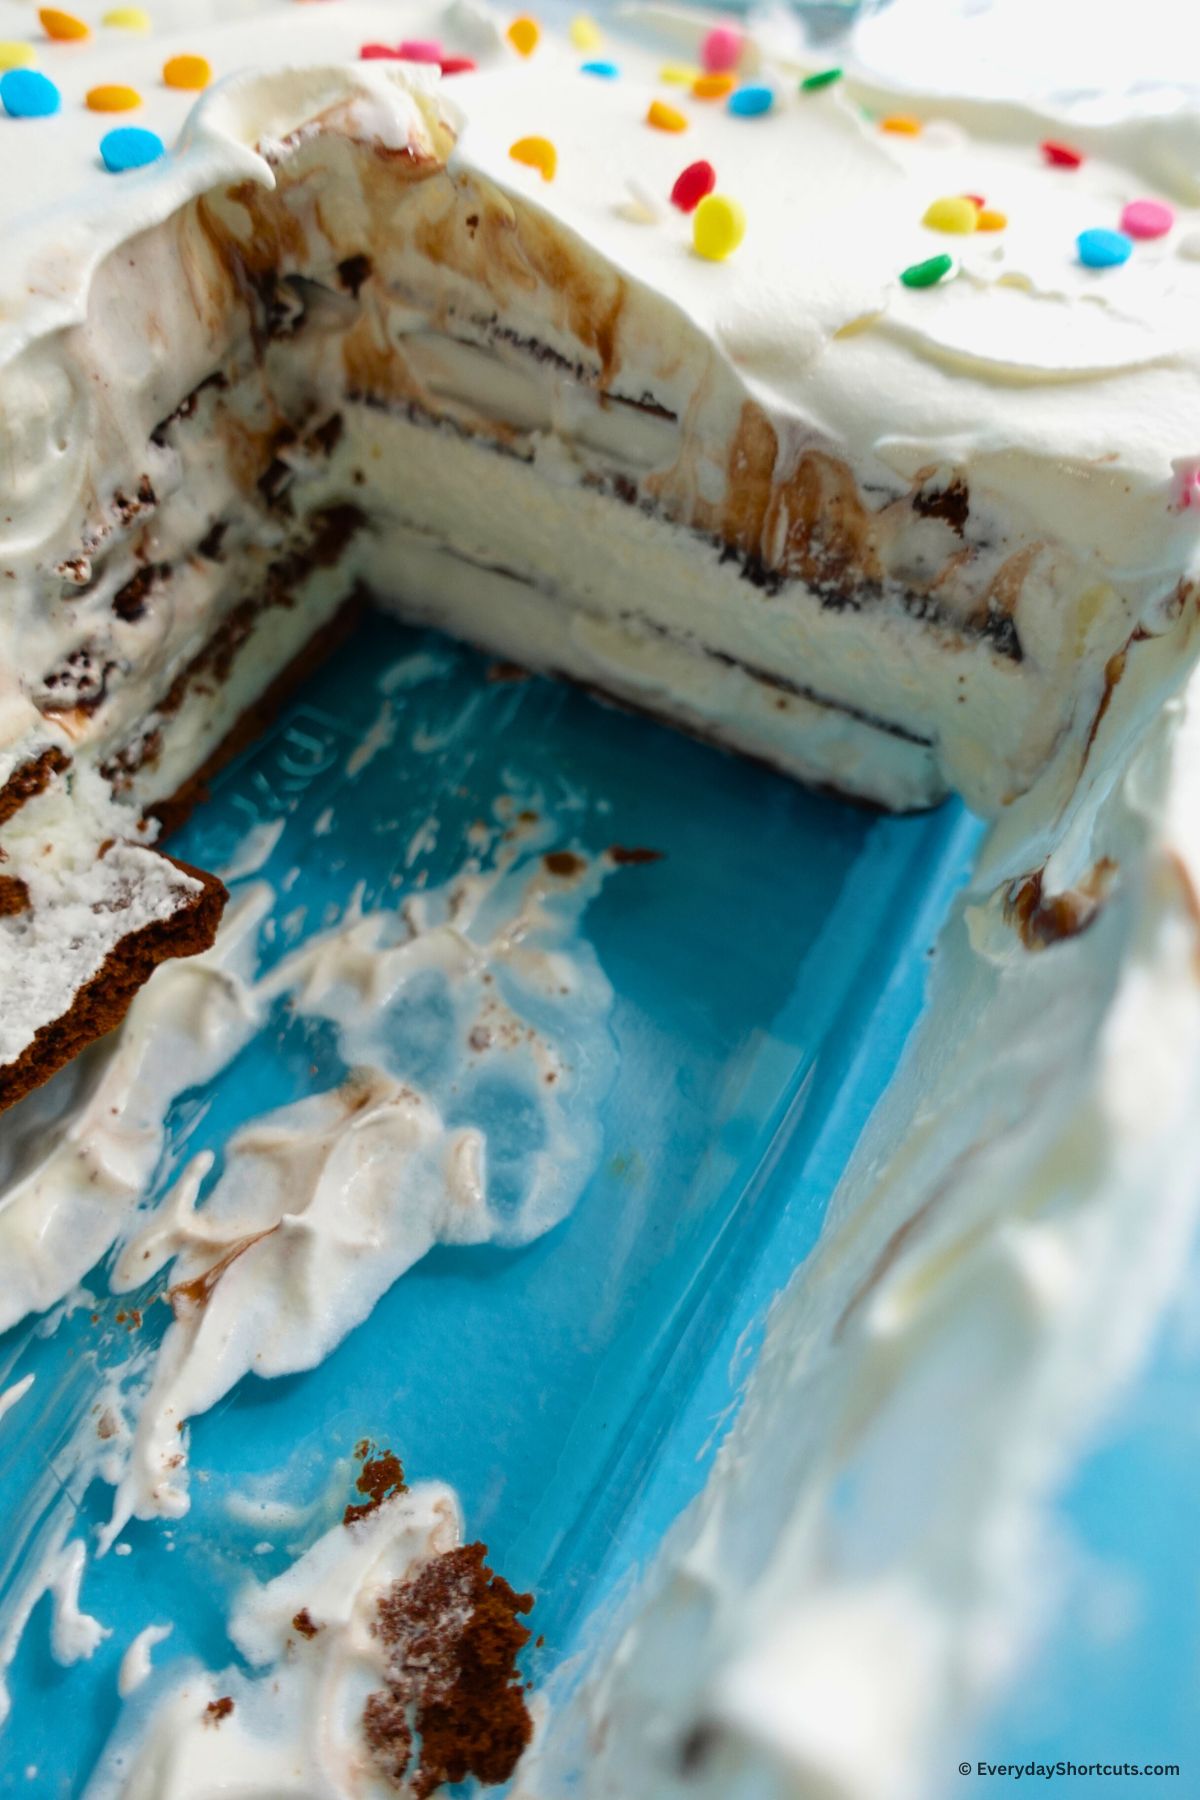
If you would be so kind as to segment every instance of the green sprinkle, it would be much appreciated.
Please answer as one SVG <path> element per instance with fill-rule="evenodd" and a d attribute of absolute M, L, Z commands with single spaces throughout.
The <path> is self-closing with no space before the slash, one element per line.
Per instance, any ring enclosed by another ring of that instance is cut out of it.
<path fill-rule="evenodd" d="M 926 288 L 937 284 L 953 270 L 954 260 L 950 255 L 943 253 L 907 267 L 901 272 L 900 279 L 905 286 L 912 288 Z"/>
<path fill-rule="evenodd" d="M 799 91 L 804 92 L 818 91 L 834 84 L 842 78 L 843 70 L 839 67 L 833 67 L 813 74 L 801 80 Z"/>

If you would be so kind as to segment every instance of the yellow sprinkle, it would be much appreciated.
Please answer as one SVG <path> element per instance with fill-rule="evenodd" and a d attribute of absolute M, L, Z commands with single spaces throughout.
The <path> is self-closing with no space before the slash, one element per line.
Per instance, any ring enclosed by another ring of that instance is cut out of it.
<path fill-rule="evenodd" d="M 1008 223 L 1007 215 L 1001 209 L 985 207 L 979 210 L 976 222 L 976 228 L 980 231 L 999 231 L 1005 229 Z"/>
<path fill-rule="evenodd" d="M 695 65 L 666 64 L 659 71 L 659 79 L 669 85 L 690 87 L 703 72 Z"/>
<path fill-rule="evenodd" d="M 39 19 L 48 37 L 60 41 L 85 39 L 91 34 L 87 23 L 74 15 L 52 8 L 42 8 L 39 12 Z"/>
<path fill-rule="evenodd" d="M 697 254 L 709 260 L 724 260 L 738 248 L 745 235 L 746 221 L 743 208 L 737 201 L 726 196 L 713 193 L 701 200 L 693 216 L 693 241 Z"/>
<path fill-rule="evenodd" d="M 970 234 L 976 230 L 979 210 L 971 199 L 965 196 L 945 196 L 930 202 L 921 221 L 927 228 L 949 234 Z"/>
<path fill-rule="evenodd" d="M 144 8 L 133 6 L 124 6 L 111 9 L 102 16 L 102 24 L 111 28 L 148 32 L 152 27 L 151 18 Z"/>
<path fill-rule="evenodd" d="M 530 56 L 536 48 L 540 39 L 540 27 L 537 21 L 529 16 L 521 16 L 512 21 L 507 31 L 508 40 L 516 51 L 524 57 Z"/>
<path fill-rule="evenodd" d="M 212 80 L 212 69 L 208 60 L 199 54 L 181 54 L 168 59 L 163 67 L 162 76 L 164 83 L 169 87 L 182 90 L 196 91 L 206 88 Z"/>
<path fill-rule="evenodd" d="M 682 132 L 687 128 L 688 122 L 686 116 L 675 108 L 655 98 L 650 104 L 646 117 L 646 122 L 657 129 L 669 132 Z"/>
<path fill-rule="evenodd" d="M 587 15 L 579 15 L 571 21 L 568 32 L 570 41 L 574 48 L 582 52 L 592 51 L 600 48 L 603 42 L 603 35 L 595 21 Z"/>
<path fill-rule="evenodd" d="M 723 72 L 704 72 L 697 76 L 691 84 L 691 91 L 696 98 L 707 100 L 723 98 L 733 91 L 735 80 L 733 73 Z"/>
<path fill-rule="evenodd" d="M 529 136 L 512 143 L 509 152 L 510 158 L 523 165 L 538 169 L 545 181 L 551 181 L 555 175 L 557 163 L 557 155 L 554 145 L 546 138 L 539 136 Z"/>
<path fill-rule="evenodd" d="M 34 49 L 29 43 L 13 40 L 0 41 L 0 71 L 27 66 L 34 61 Z"/>
<path fill-rule="evenodd" d="M 105 113 L 131 110 L 142 104 L 142 98 L 138 91 L 132 87 L 120 85 L 100 85 L 89 90 L 86 96 L 86 105 L 89 110 Z"/>
<path fill-rule="evenodd" d="M 921 121 L 909 115 L 889 115 L 880 120 L 880 129 L 897 135 L 915 136 L 920 134 L 922 127 Z"/>

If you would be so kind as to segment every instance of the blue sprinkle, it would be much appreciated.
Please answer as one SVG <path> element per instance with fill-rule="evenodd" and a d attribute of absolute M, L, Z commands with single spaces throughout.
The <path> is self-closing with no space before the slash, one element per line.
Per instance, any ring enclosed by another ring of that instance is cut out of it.
<path fill-rule="evenodd" d="M 156 161 L 165 154 L 165 147 L 162 139 L 152 131 L 137 127 L 121 127 L 110 131 L 102 138 L 99 148 L 104 165 L 110 172 L 119 173 L 143 167 Z"/>
<path fill-rule="evenodd" d="M 0 79 L 0 101 L 9 115 L 16 118 L 49 116 L 59 112 L 61 97 L 57 86 L 46 76 L 34 70 L 19 68 L 7 71 Z"/>
<path fill-rule="evenodd" d="M 1133 240 L 1125 233 L 1105 228 L 1091 228 L 1080 233 L 1077 238 L 1077 248 L 1080 261 L 1086 266 L 1092 268 L 1107 268 L 1124 264 L 1132 254 Z"/>
<path fill-rule="evenodd" d="M 745 85 L 734 91 L 730 96 L 728 102 L 728 109 L 731 114 L 744 117 L 751 117 L 764 114 L 772 108 L 774 98 L 773 89 L 764 85 Z"/>
<path fill-rule="evenodd" d="M 614 79 L 618 77 L 620 72 L 617 64 L 606 60 L 591 60 L 581 64 L 581 72 L 606 79 Z"/>

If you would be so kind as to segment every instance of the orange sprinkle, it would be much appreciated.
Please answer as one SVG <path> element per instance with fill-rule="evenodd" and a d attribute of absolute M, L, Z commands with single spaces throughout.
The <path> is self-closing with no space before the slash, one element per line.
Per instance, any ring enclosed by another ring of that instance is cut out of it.
<path fill-rule="evenodd" d="M 554 145 L 546 138 L 539 136 L 529 136 L 512 143 L 509 152 L 510 158 L 523 165 L 535 168 L 541 173 L 543 180 L 550 181 L 554 178 L 557 164 L 557 155 Z"/>
<path fill-rule="evenodd" d="M 142 103 L 142 97 L 136 89 L 128 86 L 108 84 L 95 87 L 88 91 L 86 98 L 86 106 L 91 111 L 105 113 L 123 112 L 134 109 Z"/>
<path fill-rule="evenodd" d="M 524 57 L 530 56 L 536 48 L 540 40 L 540 27 L 536 19 L 526 15 L 514 19 L 507 30 L 508 40 L 515 50 Z"/>
<path fill-rule="evenodd" d="M 687 117 L 675 108 L 655 98 L 650 104 L 646 117 L 646 122 L 653 127 L 667 132 L 682 132 L 687 128 L 688 122 Z"/>
<path fill-rule="evenodd" d="M 57 41 L 65 41 L 85 39 L 90 36 L 90 29 L 86 22 L 71 14 L 54 8 L 41 8 L 39 12 L 39 20 L 48 37 Z"/>
<path fill-rule="evenodd" d="M 919 135 L 922 129 L 922 121 L 910 115 L 890 115 L 880 120 L 880 129 L 897 135 L 915 136 Z"/>
<path fill-rule="evenodd" d="M 163 67 L 162 78 L 167 87 L 183 90 L 196 91 L 207 87 L 212 79 L 212 69 L 208 60 L 199 54 L 182 54 L 169 58 Z"/>
<path fill-rule="evenodd" d="M 703 72 L 693 81 L 691 90 L 695 98 L 707 100 L 723 98 L 733 91 L 735 84 L 734 74 L 727 72 Z"/>
<path fill-rule="evenodd" d="M 990 207 L 982 207 L 978 213 L 976 223 L 977 231 L 996 231 L 1003 230 L 1008 225 L 1008 217 L 1002 210 Z"/>

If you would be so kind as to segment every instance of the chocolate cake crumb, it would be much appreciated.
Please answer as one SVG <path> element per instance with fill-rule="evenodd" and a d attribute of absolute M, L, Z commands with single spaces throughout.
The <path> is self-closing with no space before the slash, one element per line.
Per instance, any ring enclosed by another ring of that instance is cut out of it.
<path fill-rule="evenodd" d="M 542 858 L 543 864 L 550 873 L 560 878 L 569 878 L 580 874 L 586 866 L 585 859 L 576 853 L 569 851 L 554 851 L 545 853 Z"/>
<path fill-rule="evenodd" d="M 389 1451 L 376 1452 L 374 1446 L 364 1440 L 356 1449 L 356 1455 L 366 1459 L 355 1484 L 356 1491 L 365 1497 L 362 1502 L 347 1504 L 343 1516 L 343 1525 L 350 1526 L 375 1511 L 387 1500 L 407 1491 L 401 1462 L 395 1454 Z"/>
<path fill-rule="evenodd" d="M 318 1634 L 322 1627 L 313 1620 L 308 1608 L 304 1607 L 293 1616 L 292 1623 L 293 1629 L 304 1638 L 310 1640 Z"/>
<path fill-rule="evenodd" d="M 920 516 L 941 519 L 961 537 L 969 515 L 969 493 L 965 482 L 957 476 L 942 488 L 922 488 L 912 497 L 912 507 Z"/>
<path fill-rule="evenodd" d="M 663 859 L 665 853 L 648 847 L 627 847 L 613 844 L 609 849 L 608 853 L 612 861 L 619 866 L 649 864 Z"/>
<path fill-rule="evenodd" d="M 372 263 L 365 254 L 357 254 L 342 260 L 337 266 L 337 273 L 340 283 L 356 300 L 362 287 L 372 272 Z"/>
<path fill-rule="evenodd" d="M 363 1716 L 365 1738 L 377 1767 L 398 1789 L 406 1783 L 415 1800 L 426 1800 L 442 1785 L 460 1782 L 471 1776 L 486 1786 L 508 1780 L 533 1732 L 515 1661 L 531 1635 L 516 1615 L 532 1610 L 533 1595 L 517 1593 L 486 1565 L 487 1545 L 474 1543 L 436 1557 L 411 1578 L 397 1582 L 380 1600 L 373 1628 L 387 1652 L 386 1686 L 368 1698 Z"/>
<path fill-rule="evenodd" d="M 1010 884 L 1005 906 L 1006 916 L 1016 927 L 1026 949 L 1033 951 L 1043 950 L 1063 940 L 1080 935 L 1095 922 L 1108 895 L 1116 872 L 1116 865 L 1109 857 L 1102 857 L 1076 887 L 1048 897 L 1043 894 L 1044 868 Z"/>
<path fill-rule="evenodd" d="M 235 1705 L 233 1698 L 227 1695 L 211 1701 L 206 1707 L 204 1717 L 204 1723 L 209 1726 L 217 1726 L 234 1712 Z"/>
<path fill-rule="evenodd" d="M 25 882 L 19 877 L 0 875 L 0 916 L 16 916 L 27 910 L 30 903 L 29 891 Z"/>

